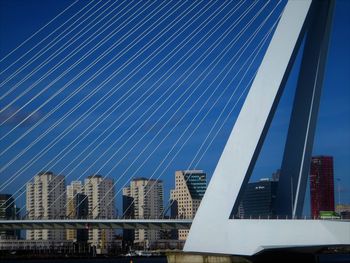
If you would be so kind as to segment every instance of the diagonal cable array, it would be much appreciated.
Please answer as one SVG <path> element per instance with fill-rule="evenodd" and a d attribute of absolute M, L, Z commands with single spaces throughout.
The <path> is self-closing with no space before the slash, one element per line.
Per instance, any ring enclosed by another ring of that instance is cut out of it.
<path fill-rule="evenodd" d="M 60 36 L 64 31 L 53 40 L 59 39 L 55 43 L 48 47 L 45 51 L 40 54 L 36 54 L 31 61 L 24 64 L 19 72 L 15 71 L 13 78 L 17 76 L 22 71 L 29 66 L 44 54 L 67 37 L 72 32 L 94 15 L 95 13 L 99 14 L 89 22 L 81 29 L 71 37 L 65 41 L 65 43 L 51 54 L 22 79 L 14 85 L 0 97 L 0 101 L 2 99 L 12 92 L 36 73 L 47 65 L 85 35 L 105 18 L 111 14 L 121 6 L 123 2 L 111 10 L 108 14 L 103 14 L 110 8 L 114 6 L 112 4 L 100 12 L 99 11 L 108 4 L 108 0 L 104 5 L 101 6 L 77 25 L 64 35 Z M 45 79 L 49 76 L 86 46 L 107 29 L 102 30 L 100 34 L 95 34 L 111 21 L 130 5 L 132 2 L 131 0 L 127 6 L 126 6 L 100 27 L 96 32 L 81 43 L 72 51 L 62 59 L 42 76 L 23 91 L 14 99 L 3 108 L 0 113 L 7 109 L 29 92 Z M 35 96 L 28 102 L 17 110 L 5 120 L 1 123 L 3 124 L 18 113 L 42 93 Z M 85 58 L 90 54 L 86 54 L 65 71 L 68 72 L 81 62 Z M 95 23 L 102 16 L 104 17 Z M 61 75 L 60 79 L 65 75 Z M 5 83 L 0 85 L 2 87 Z"/>
<path fill-rule="evenodd" d="M 251 60 L 250 64 L 249 64 L 240 80 L 221 112 L 215 123 L 195 155 L 188 168 L 189 169 L 191 168 L 197 156 L 201 150 L 210 134 L 212 133 L 213 129 L 234 97 L 235 95 L 252 66 L 265 43 L 277 23 L 276 21 L 270 29 L 265 35 L 256 48 L 246 60 L 240 68 L 234 75 L 231 80 L 214 102 L 206 112 L 204 117 L 200 120 L 194 128 L 191 127 L 191 125 L 194 121 L 195 117 L 183 132 L 165 157 L 160 163 L 150 177 L 149 180 L 151 180 L 165 162 L 170 153 L 174 150 L 176 146 L 180 141 L 181 137 L 185 135 L 187 130 L 191 128 L 191 132 L 187 139 L 182 144 L 170 161 L 168 161 L 166 166 L 161 172 L 156 179 L 157 181 L 161 177 L 177 156 L 196 131 L 201 125 L 205 119 L 219 101 L 220 98 L 225 94 L 226 90 L 230 87 L 234 80 L 243 69 L 250 59 Z M 239 56 L 235 62 L 237 62 L 241 57 L 255 38 L 258 33 L 276 9 L 278 4 L 270 13 L 264 21 L 256 30 L 246 43 L 243 44 L 241 48 L 237 53 L 241 52 Z M 240 99 L 242 98 L 253 79 L 255 75 L 255 73 L 246 86 L 242 91 L 236 102 L 232 108 L 229 114 L 230 115 L 236 107 Z M 220 82 L 217 87 L 218 88 L 234 67 L 235 63 L 234 63 L 227 72 L 224 77 L 222 77 Z M 114 197 L 119 193 L 126 184 L 130 182 L 131 176 L 127 182 L 123 186 L 115 195 Z M 152 184 L 146 193 L 145 196 L 151 191 L 154 186 Z M 226 66 L 227 68 L 235 58 L 234 56 Z M 134 201 L 133 201 L 126 210 L 127 211 L 132 205 Z M 204 109 L 204 105 L 202 105 L 201 110 Z M 199 161 L 204 156 L 202 155 Z M 196 116 L 200 114 L 197 112 Z M 213 82 L 209 85 L 211 85 L 215 82 Z M 253 58 L 251 57 L 255 54 Z M 221 75 L 219 73 L 218 77 Z"/>
<path fill-rule="evenodd" d="M 61 95 L 68 87 L 81 79 L 82 83 L 74 89 L 36 123 L 7 146 L 0 154 L 3 157 L 28 135 L 62 108 L 72 104 L 74 98 L 80 100 L 49 127 L 45 129 L 27 146 L 0 168 L 0 172 L 7 170 L 49 135 L 53 131 L 80 110 L 85 109 L 79 116 L 23 166 L 1 183 L 0 190 L 4 190 L 31 168 L 75 131 L 88 121 L 88 125 L 53 157 L 40 170 L 46 170 L 63 163 L 76 149 L 83 149 L 60 171 L 60 175 L 70 168 L 67 177 L 80 167 L 85 167 L 77 179 L 81 178 L 100 162 L 97 174 L 112 163 L 112 167 L 102 178 L 109 176 L 129 158 L 134 151 L 138 153 L 113 184 L 113 186 L 90 212 L 92 214 L 115 186 L 137 163 L 142 162 L 125 183 L 124 186 L 139 172 L 186 119 L 191 119 L 152 174 L 150 180 L 162 169 L 157 179 L 161 177 L 202 124 L 224 98 L 227 100 L 218 117 L 189 165 L 199 164 L 227 120 L 246 92 L 252 79 L 250 79 L 219 129 L 215 128 L 245 80 L 276 24 L 275 22 L 243 64 L 236 70 L 237 64 L 242 58 L 243 54 L 249 52 L 253 41 L 258 41 L 258 35 L 281 2 L 280 1 L 254 31 L 251 26 L 258 22 L 262 13 L 269 5 L 271 1 L 264 2 L 260 8 L 257 1 L 249 2 L 248 8 L 243 0 L 234 4 L 228 1 L 209 1 L 202 5 L 201 1 L 163 2 L 157 5 L 150 1 L 139 1 L 137 5 L 131 1 L 123 8 L 130 5 L 137 10 L 125 19 L 113 13 L 123 7 L 121 2 L 118 6 L 107 5 L 108 1 L 98 8 L 102 11 L 80 29 L 58 52 L 57 56 L 79 41 L 83 34 L 94 31 L 65 57 L 18 96 L 17 100 L 29 93 L 42 81 L 57 71 L 110 28 L 114 20 L 120 19 L 121 23 L 115 29 L 82 55 L 51 83 L 42 89 L 14 113 L 12 117 L 28 106 L 32 104 L 62 78 L 68 81 L 56 91 L 40 106 L 0 139 L 4 140 L 22 124 L 56 97 Z M 91 55 L 90 60 L 97 48 L 103 48 L 116 34 L 124 34 L 116 42 L 112 44 L 84 69 L 70 78 L 68 73 Z M 13 87 L 6 95 L 11 93 L 55 58 L 54 52 L 47 59 Z M 226 97 L 230 87 L 239 74 L 243 74 L 232 94 Z M 84 81 L 82 77 L 101 62 L 105 64 Z M 101 127 L 104 129 L 86 145 L 85 141 Z M 157 120 L 146 132 L 142 131 L 153 118 Z M 229 26 L 225 23 L 234 17 L 240 8 L 244 8 Z M 223 83 L 231 73 L 235 73 L 228 85 L 224 87 Z M 104 23 L 95 30 L 92 20 L 102 24 L 103 19 Z M 227 58 L 237 45 L 241 45 L 233 56 Z M 105 72 L 109 73 L 108 77 L 96 84 Z M 119 63 L 118 67 L 110 72 L 113 63 Z M 103 113 L 93 119 L 92 116 L 103 109 Z M 25 187 L 25 183 L 16 191 L 15 196 Z M 62 196 L 65 192 L 54 200 L 48 209 Z M 142 33 L 132 39 L 133 34 L 137 34 L 141 28 Z M 110 98 L 115 98 L 112 105 L 108 105 Z M 13 101 L 5 107 L 9 108 L 16 102 Z M 248 41 L 243 40 L 244 35 L 249 35 Z M 93 162 L 88 160 L 98 153 Z M 120 193 L 122 188 L 115 193 L 113 199 Z M 202 151 L 210 137 L 212 137 L 206 148 Z M 222 16 L 221 11 L 231 10 Z M 25 193 L 21 192 L 13 202 Z M 255 11 L 252 19 L 248 16 Z M 167 161 L 177 148 L 177 152 Z M 108 90 L 102 89 L 109 84 Z M 160 111 L 166 106 L 165 113 Z M 176 80 L 168 84 L 175 76 Z M 112 58 L 104 62 L 112 54 Z M 113 115 L 114 119 L 108 123 Z M 145 39 L 147 44 L 142 44 Z"/>
<path fill-rule="evenodd" d="M 74 21 L 71 25 L 70 25 L 62 32 L 57 36 L 60 36 L 78 21 L 85 15 L 101 2 L 101 0 L 100 1 L 96 3 L 89 9 L 84 13 L 75 21 L 73 20 L 76 16 L 83 12 L 88 6 L 93 4 L 94 2 L 92 1 L 88 4 L 85 6 L 69 19 L 64 23 L 57 28 L 33 47 L 24 54 L 22 55 L 15 61 L 9 65 L 3 70 L 0 73 L 0 75 L 4 74 L 7 70 L 13 66 L 21 60 L 28 54 L 43 43 L 43 42 L 55 33 L 65 25 L 69 23 L 70 21 Z M 23 64 L 20 68 L 3 82 L 1 83 L 1 87 L 4 84 L 13 77 L 12 75 L 17 73 L 20 70 L 26 65 L 32 61 L 32 59 L 44 53 L 50 45 L 55 44 L 55 41 L 60 37 L 56 37 L 47 44 L 38 52 L 34 55 L 33 55 L 31 59 Z"/>
<path fill-rule="evenodd" d="M 131 149 L 128 150 L 127 154 L 124 155 L 122 159 L 117 162 L 113 167 L 108 174 L 106 174 L 103 178 L 107 177 L 131 152 L 148 134 L 163 118 L 169 111 L 172 108 L 183 98 L 186 93 L 184 93 L 181 97 L 177 98 L 168 109 L 157 121 L 149 130 L 149 132 L 145 133 L 134 145 Z M 165 100 L 161 97 L 158 99 L 163 99 L 163 101 L 144 122 L 143 124 L 137 126 L 140 126 L 133 134 L 129 135 L 128 139 L 124 142 L 122 146 L 105 162 L 98 172 L 115 156 L 119 153 L 122 148 L 126 145 L 143 126 L 154 114 L 170 97 L 169 95 Z M 227 29 L 223 36 L 217 41 L 208 49 L 209 53 L 205 53 L 193 64 L 195 65 L 199 59 L 206 59 L 213 50 L 225 39 L 224 37 L 236 27 L 238 23 L 234 23 L 234 24 L 231 28 Z M 129 169 L 142 154 L 151 144 L 157 137 L 160 133 L 167 125 L 170 121 L 172 117 L 176 114 L 176 111 L 166 123 L 158 132 L 154 137 L 147 145 L 144 149 L 136 158 L 128 168 Z M 200 64 L 199 63 L 196 67 L 191 67 L 183 73 L 179 80 L 184 76 L 187 77 L 183 80 L 181 82 L 175 90 L 183 85 L 186 79 L 197 69 Z M 199 84 L 190 94 L 187 99 L 182 102 L 179 108 L 183 106 L 198 88 Z M 119 139 L 111 145 L 104 154 L 116 144 L 119 140 Z M 174 84 L 168 88 L 171 88 L 178 82 L 177 80 Z M 193 86 L 193 82 L 188 88 L 188 90 Z M 249 7 L 251 8 L 255 5 L 254 3 Z M 122 136 L 126 134 L 128 130 L 122 134 Z M 153 104 L 156 104 L 160 101 L 158 100 Z M 215 62 L 212 62 L 208 69 Z M 238 20 L 242 18 L 241 15 Z M 190 73 L 187 72 L 191 69 Z M 197 77 L 197 80 L 201 78 Z M 124 171 L 123 175 L 126 173 Z M 78 179 L 83 175 L 82 174 Z M 215 63 L 218 64 L 218 62 Z"/>
<path fill-rule="evenodd" d="M 27 134 L 28 134 L 28 131 L 18 139 L 17 138 L 16 143 Z M 37 125 L 31 129 L 29 130 L 31 131 L 40 124 L 43 120 L 39 123 L 37 123 Z M 131 20 L 130 18 L 129 21 L 128 20 L 127 18 L 124 22 L 126 21 L 126 22 L 130 22 Z M 122 24 L 125 28 L 126 23 L 122 23 Z M 138 11 L 144 6 L 140 7 L 137 11 Z M 7 168 L 5 167 L 4 166 L 2 170 L 3 172 L 4 168 Z M 51 114 L 49 114 L 45 117 L 49 117 L 47 116 Z M 136 19 L 136 17 L 132 18 L 135 19 Z M 120 17 L 123 18 L 123 16 Z M 140 24 L 139 22 L 138 26 Z M 148 10 L 143 10 L 146 11 Z"/>
<path fill-rule="evenodd" d="M 33 159 L 29 162 L 32 163 Z M 108 93 L 107 95 L 109 95 Z M 90 127 L 90 126 L 89 125 L 89 127 Z"/>
<path fill-rule="evenodd" d="M 178 123 L 181 122 L 181 121 L 187 113 L 191 110 L 192 106 L 189 109 L 185 114 L 180 120 L 172 129 L 165 137 L 157 146 L 152 152 L 146 159 L 139 167 L 130 178 L 131 178 L 140 170 L 150 157 L 158 148 L 161 144 L 176 127 Z M 128 170 L 135 162 L 147 148 L 152 142 L 154 139 L 152 139 L 151 142 L 146 145 L 142 151 L 132 163 L 118 179 L 114 184 L 114 187 L 116 184 L 120 179 L 122 177 L 126 174 Z M 112 189 L 110 189 L 110 191 L 105 194 L 101 201 L 105 198 Z M 111 173 L 115 167 L 113 167 L 110 171 L 105 177 Z M 253 21 L 261 12 L 261 11 L 254 17 Z M 96 205 L 93 209 L 93 210 L 96 209 L 98 205 Z M 204 91 L 202 95 L 200 97 L 206 92 Z M 208 98 L 207 100 L 205 104 L 208 102 Z M 161 132 L 158 132 L 157 134 L 158 135 Z M 246 29 L 247 27 L 247 26 L 243 28 Z M 213 95 L 212 93 L 209 98 Z M 163 126 L 164 127 L 165 127 L 167 123 Z M 250 24 L 252 23 L 248 23 L 248 25 Z M 171 116 L 169 120 L 172 118 Z M 196 103 L 198 100 L 197 98 Z M 265 4 L 264 8 L 266 6 Z M 153 137 L 155 138 L 157 136 Z"/>
<path fill-rule="evenodd" d="M 105 57 L 113 51 L 117 44 L 119 44 L 125 41 L 125 39 L 121 39 L 123 40 L 117 42 L 102 53 L 104 54 L 98 56 L 98 58 L 94 60 L 94 62 L 87 67 L 67 83 L 63 87 L 56 91 L 53 95 L 30 114 L 19 123 L 13 128 L 0 138 L 1 141 L 10 134 L 17 128 L 35 114 L 46 105 L 54 98 L 59 95 L 68 87 L 77 80 L 84 74 Z M 82 87 L 72 93 L 62 102 L 58 105 L 48 114 L 41 120 L 36 124 L 39 124 L 50 116 L 62 106 L 62 105 L 79 91 L 83 88 Z M 54 84 L 64 75 L 68 73 L 72 68 L 70 67 L 64 71 L 61 75 L 54 80 L 47 86 L 38 93 L 35 97 L 36 99 L 40 95 L 46 91 Z M 85 85 L 90 82 L 100 75 L 103 70 L 101 68 L 98 72 L 94 73 L 92 77 L 81 86 Z M 119 52 L 117 57 L 118 58 L 114 57 L 115 60 L 121 57 L 127 50 L 132 45 L 128 44 L 131 45 Z M 167 6 L 162 6 L 162 8 L 156 12 L 152 12 L 146 16 L 154 15 L 158 13 Z M 9 149 L 14 145 L 14 143 L 1 152 L 0 156 L 4 154 Z M 24 104 L 27 105 L 34 100 L 32 99 Z M 26 135 L 26 134 L 20 137 L 15 143 L 16 143 Z M 141 21 L 138 25 L 142 25 Z M 138 40 L 143 36 L 141 35 Z M 144 13 L 147 10 L 143 10 Z M 135 45 L 135 43 L 132 44 Z"/>
<path fill-rule="evenodd" d="M 109 66 L 116 60 L 121 57 L 120 52 L 112 59 L 109 62 L 105 67 L 101 69 L 90 78 L 84 82 L 81 86 L 66 98 L 62 101 L 52 110 L 43 118 L 39 121 L 36 124 L 23 134 L 14 142 L 3 151 L 0 155 L 2 155 L 17 143 L 30 132 L 33 130 L 40 124 L 51 116 L 54 112 L 60 108 L 70 99 L 85 87 L 91 82 Z M 33 142 L 30 146 L 25 149 L 20 153 L 5 166 L 1 169 L 0 170 L 1 173 L 4 170 L 11 164 L 28 150 L 34 144 L 39 141 L 42 137 L 46 135 L 46 134 L 47 133 L 43 134 Z M 68 115 L 64 115 L 60 120 L 60 122 L 62 122 Z M 89 98 L 100 89 L 100 88 L 93 93 L 88 95 L 87 98 Z M 57 125 L 54 125 L 46 132 L 50 132 Z M 75 106 L 70 113 L 74 111 L 79 106 Z M 113 49 L 109 48 L 108 52 L 111 52 L 112 50 Z M 56 95 L 60 94 L 57 91 L 55 95 Z M 66 85 L 62 88 L 65 88 L 69 85 Z M 68 84 L 70 84 L 74 81 L 70 81 L 70 83 Z M 88 69 L 83 70 L 86 72 L 87 70 Z M 76 76 L 74 80 L 78 78 Z M 10 134 L 11 131 L 7 133 Z M 125 52 L 127 51 L 122 50 Z M 21 121 L 24 122 L 25 120 Z M 90 67 L 92 67 L 91 64 Z M 159 9 L 158 12 L 160 11 Z M 114 45 L 113 48 L 115 47 Z M 30 117 L 29 115 L 28 118 Z M 4 137 L 7 135 L 3 136 Z"/>
<path fill-rule="evenodd" d="M 76 55 L 80 51 L 95 40 L 99 36 L 121 19 L 121 17 L 115 19 L 119 14 L 123 13 L 122 17 L 126 16 L 135 6 L 124 13 L 122 12 L 126 9 L 132 4 L 132 0 L 130 2 L 111 18 L 102 25 L 96 32 L 86 39 L 81 43 L 72 51 L 57 63 L 56 66 L 51 69 L 42 76 L 36 81 L 32 84 L 24 91 L 6 106 L 2 111 L 6 110 L 9 107 L 17 100 L 29 92 L 52 73 Z M 76 67 L 100 47 L 104 44 L 119 32 L 122 27 L 119 25 L 114 31 L 110 33 L 97 45 L 87 53 L 76 61 L 74 64 L 69 67 L 58 77 L 48 85 L 45 89 L 41 90 L 38 94 L 25 103 L 22 107 L 17 110 L 10 116 L 5 120 L 4 120 L 2 124 L 9 120 L 29 104 L 37 98 L 49 88 L 60 80 L 67 75 L 70 71 Z M 102 12 L 85 26 L 68 41 L 69 45 L 64 46 L 64 49 L 59 50 L 54 53 L 50 55 L 50 59 L 40 64 L 40 67 L 37 67 L 34 71 L 36 72 L 60 54 L 66 49 L 78 40 L 94 27 L 96 26 L 96 24 L 91 27 L 86 31 L 79 35 L 79 34 L 101 16 L 107 9 Z M 114 8 L 106 15 L 103 17 L 105 18 L 120 7 L 121 4 Z M 77 35 L 80 36 L 73 41 L 70 41 Z M 12 88 L 16 87 L 23 82 L 21 81 Z M 144 3 L 138 10 L 142 9 L 146 3 Z M 48 102 L 55 97 L 53 95 L 47 102 Z M 95 59 L 96 63 L 104 57 L 99 58 L 101 59 L 96 60 Z M 31 76 L 33 71 L 28 75 Z M 25 120 L 17 126 L 22 124 Z M 29 78 L 27 76 L 25 79 Z M 32 117 L 30 115 L 28 118 Z M 106 27 L 104 26 L 109 25 Z"/>
<path fill-rule="evenodd" d="M 90 126 L 86 129 L 88 130 L 91 126 Z M 107 95 L 109 95 L 108 93 Z M 117 102 L 119 102 L 118 100 Z M 103 135 L 103 134 L 102 133 L 102 135 Z M 100 136 L 99 135 L 99 137 L 100 137 Z"/>
<path fill-rule="evenodd" d="M 73 6 L 79 1 L 77 0 L 75 1 L 67 7 L 61 12 L 53 18 L 47 23 L 33 34 L 19 45 L 14 49 L 2 58 L 0 59 L 0 63 L 4 61 L 6 59 L 23 46 L 28 42 L 34 37 L 38 34 L 54 21 L 57 19 Z"/>
<path fill-rule="evenodd" d="M 239 101 L 243 98 L 243 96 L 249 88 L 255 77 L 257 69 L 255 73 L 252 77 L 239 96 L 234 104 L 229 111 L 219 127 L 217 129 L 217 125 L 221 119 L 231 102 L 238 89 L 236 88 L 229 98 L 222 110 L 203 141 L 200 146 L 186 170 L 190 170 L 194 167 L 198 167 L 207 152 L 228 120 L 229 120 L 237 106 Z M 260 42 L 259 44 L 247 59 L 246 64 L 250 59 L 251 62 L 248 68 L 251 68 L 253 63 L 256 61 L 258 54 L 259 54 L 269 38 L 271 34 L 274 30 L 279 20 L 281 15 L 273 25 L 268 32 Z M 201 155 L 200 154 L 205 145 L 211 136 L 211 139 L 203 151 Z M 156 179 L 157 181 L 164 174 L 165 168 L 163 171 Z M 122 217 L 124 217 L 126 212 L 132 206 L 132 202 L 124 213 Z M 186 183 L 190 179 L 192 174 L 190 174 L 185 181 Z M 232 85 L 234 79 L 232 79 L 227 86 Z M 172 200 L 169 206 L 170 208 L 175 201 L 176 200 Z M 161 217 L 164 216 L 164 211 L 159 215 Z M 243 77 L 240 82 L 240 84 L 242 83 Z M 247 71 L 243 74 L 246 75 Z M 252 59 L 253 53 L 254 57 Z M 197 156 L 198 160 L 196 162 Z"/>
<path fill-rule="evenodd" d="M 164 79 L 163 82 L 164 84 Z M 79 177 L 80 178 L 82 175 Z M 156 82 L 155 84 L 157 84 Z M 186 54 L 187 54 L 187 53 L 186 52 Z M 137 83 L 136 82 L 136 84 L 137 84 Z M 152 86 L 153 86 L 153 85 L 152 84 Z M 102 133 L 102 135 L 103 135 L 103 134 Z"/>

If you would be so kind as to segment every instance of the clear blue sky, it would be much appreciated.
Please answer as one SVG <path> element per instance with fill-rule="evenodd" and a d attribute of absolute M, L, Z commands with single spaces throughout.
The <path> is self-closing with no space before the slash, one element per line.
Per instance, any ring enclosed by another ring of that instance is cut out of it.
<path fill-rule="evenodd" d="M 76 76 L 113 44 L 120 43 L 115 49 L 43 107 L 23 124 L 0 142 L 1 149 L 5 149 L 43 118 L 57 105 L 107 63 L 110 59 L 151 29 L 150 33 L 125 54 L 61 108 L 0 157 L 1 168 L 5 165 L 68 112 L 101 83 L 172 23 L 179 22 L 140 56 L 123 70 L 92 97 L 0 175 L 1 182 L 11 176 L 94 105 L 101 97 L 119 87 L 117 92 L 111 96 L 72 132 L 16 179 L 5 191 L 12 193 L 39 171 L 88 127 L 125 94 L 129 94 L 141 78 L 152 71 L 160 61 L 172 52 L 179 51 L 143 85 L 137 84 L 138 90 L 124 103 L 118 103 L 118 108 L 80 144 L 61 161 L 49 168 L 56 173 L 69 174 L 67 182 L 83 174 L 83 178 L 99 170 L 112 154 L 117 153 L 101 170 L 100 174 L 119 178 L 158 131 L 162 132 L 143 154 L 140 160 L 136 161 L 117 185 L 118 191 L 131 175 L 149 177 L 164 158 L 178 138 L 198 113 L 198 117 L 180 142 L 184 142 L 201 118 L 209 112 L 206 119 L 169 167 L 164 164 L 155 173 L 155 178 L 164 170 L 165 200 L 174 182 L 174 170 L 187 169 L 194 155 L 236 87 L 240 88 L 235 99 L 252 75 L 262 57 L 261 52 L 240 87 L 238 81 L 243 75 L 242 71 L 228 88 L 224 89 L 270 27 L 283 6 L 278 7 L 253 44 L 248 48 L 240 59 L 225 78 L 215 79 L 230 61 L 244 43 L 272 9 L 277 1 L 267 7 L 243 36 L 229 51 L 205 79 L 201 75 L 256 13 L 264 6 L 265 1 L 259 2 L 242 22 L 223 41 L 192 74 L 185 73 L 196 61 L 234 22 L 253 3 L 249 0 L 234 14 L 207 40 L 202 40 L 206 32 L 215 29 L 215 25 L 239 3 L 233 1 L 183 48 L 172 50 L 194 31 L 207 17 L 216 12 L 223 2 L 216 2 L 208 9 L 184 32 L 173 37 L 173 42 L 147 64 L 142 70 L 123 85 L 119 82 L 130 72 L 143 63 L 144 59 L 169 39 L 169 37 L 188 22 L 197 18 L 198 11 L 206 5 L 208 1 L 203 1 L 186 16 L 176 17 L 190 8 L 191 1 L 181 2 L 175 1 L 169 2 L 157 0 L 151 5 L 143 1 L 128 6 L 123 2 L 93 2 L 90 6 L 96 5 L 93 10 L 101 9 L 65 38 L 60 37 L 56 45 L 31 65 L 0 89 L 0 95 L 15 85 L 42 62 L 60 48 L 72 43 L 69 47 L 0 102 L 1 109 L 68 55 L 106 23 L 112 16 L 120 11 L 119 20 L 63 65 L 42 81 L 0 115 L 1 122 L 26 103 L 111 32 L 132 16 L 133 11 L 145 4 L 138 12 L 139 16 L 63 77 L 0 128 L 1 137 L 46 102 L 58 90 Z M 350 203 L 350 177 L 348 165 L 350 161 L 350 53 L 349 49 L 350 43 L 350 2 L 346 0 L 337 0 L 334 25 L 314 147 L 314 154 L 333 155 L 335 163 L 335 178 L 340 179 L 340 201 Z M 5 56 L 74 1 L 65 0 L 0 0 L 0 59 Z M 270 176 L 280 166 L 298 67 L 295 66 L 253 175 L 252 180 Z M 80 1 L 0 64 L 1 71 L 83 8 L 89 1 Z M 107 134 L 125 118 L 118 119 L 132 103 L 158 87 L 154 86 L 183 55 L 198 43 L 203 43 L 181 67 L 173 71 L 168 80 L 108 138 Z M 235 110 L 206 155 L 196 168 L 205 170 L 210 178 L 239 110 Z M 178 79 L 186 79 L 184 83 L 141 128 L 129 142 L 127 137 L 141 126 L 134 121 L 151 107 L 149 114 L 141 120 L 146 119 L 163 100 L 157 101 L 164 93 L 169 94 Z M 71 24 L 73 20 L 52 35 L 29 54 L 0 76 L 1 82 L 5 80 L 47 43 Z M 160 10 L 158 14 L 129 36 L 125 36 L 138 22 L 146 19 L 147 15 Z M 151 152 L 180 119 L 179 124 L 167 139 L 151 157 Z M 112 169 L 142 135 L 146 136 L 114 170 Z M 164 14 L 179 6 L 179 10 L 158 25 L 152 26 Z M 75 42 L 69 39 L 90 22 L 83 35 Z M 100 148 L 97 142 L 88 149 L 90 143 L 105 131 L 100 141 L 107 138 Z M 106 10 L 97 23 L 92 21 L 102 10 Z M 193 89 L 193 94 L 181 109 L 181 104 Z M 138 172 L 137 169 L 148 156 L 150 160 Z M 87 159 L 73 171 L 74 166 L 89 154 Z M 186 95 L 174 106 L 170 105 L 183 94 Z M 83 152 L 77 161 L 68 166 L 71 160 Z M 205 99 L 212 93 L 212 98 L 206 106 Z M 115 142 L 114 146 L 103 156 L 104 151 Z M 119 7 L 108 16 L 109 11 L 121 3 Z M 209 113 L 215 99 L 219 101 Z M 169 109 L 168 114 L 161 119 L 162 113 Z M 193 110 L 184 115 L 194 103 Z M 203 112 L 199 112 L 201 105 L 205 105 Z M 234 106 L 232 101 L 226 113 Z M 162 130 L 163 125 L 169 120 L 168 125 Z M 196 77 L 200 79 L 191 86 Z M 121 135 L 130 128 L 129 132 L 124 136 Z M 168 161 L 174 155 L 171 151 Z M 25 204 L 22 198 L 19 205 Z M 118 206 L 121 199 L 118 195 Z M 97 159 L 97 163 L 89 167 Z M 127 146 L 122 148 L 124 141 Z"/>

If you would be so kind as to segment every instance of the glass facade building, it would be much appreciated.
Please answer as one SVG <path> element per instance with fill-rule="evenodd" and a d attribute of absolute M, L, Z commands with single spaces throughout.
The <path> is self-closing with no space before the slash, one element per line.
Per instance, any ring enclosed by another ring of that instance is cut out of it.
<path fill-rule="evenodd" d="M 263 179 L 258 182 L 248 183 L 247 187 L 243 196 L 239 210 L 239 218 L 264 218 L 273 217 L 276 215 L 274 207 L 277 193 L 277 189 L 278 181 L 275 181 L 267 179 Z"/>
<path fill-rule="evenodd" d="M 203 172 L 195 172 L 187 171 L 184 175 L 185 180 L 189 191 L 193 199 L 202 199 L 205 193 L 207 185 L 206 178 L 206 174 Z"/>

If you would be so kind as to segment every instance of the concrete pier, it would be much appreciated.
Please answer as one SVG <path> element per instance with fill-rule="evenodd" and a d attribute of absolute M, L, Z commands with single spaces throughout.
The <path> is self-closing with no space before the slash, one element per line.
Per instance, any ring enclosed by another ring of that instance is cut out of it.
<path fill-rule="evenodd" d="M 168 263 L 248 263 L 252 262 L 242 257 L 234 256 L 217 255 L 203 254 L 188 253 L 182 252 L 170 252 L 168 253 L 167 254 L 167 259 Z"/>

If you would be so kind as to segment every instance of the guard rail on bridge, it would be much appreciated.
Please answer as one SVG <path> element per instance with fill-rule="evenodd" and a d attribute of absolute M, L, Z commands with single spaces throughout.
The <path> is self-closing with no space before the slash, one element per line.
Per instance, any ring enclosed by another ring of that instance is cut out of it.
<path fill-rule="evenodd" d="M 59 219 L 55 220 L 0 220 L 0 230 L 29 229 L 94 229 L 92 228 L 101 229 L 110 229 L 108 228 L 117 229 L 160 229 L 164 230 L 169 229 L 189 229 L 192 223 L 192 219 Z"/>

